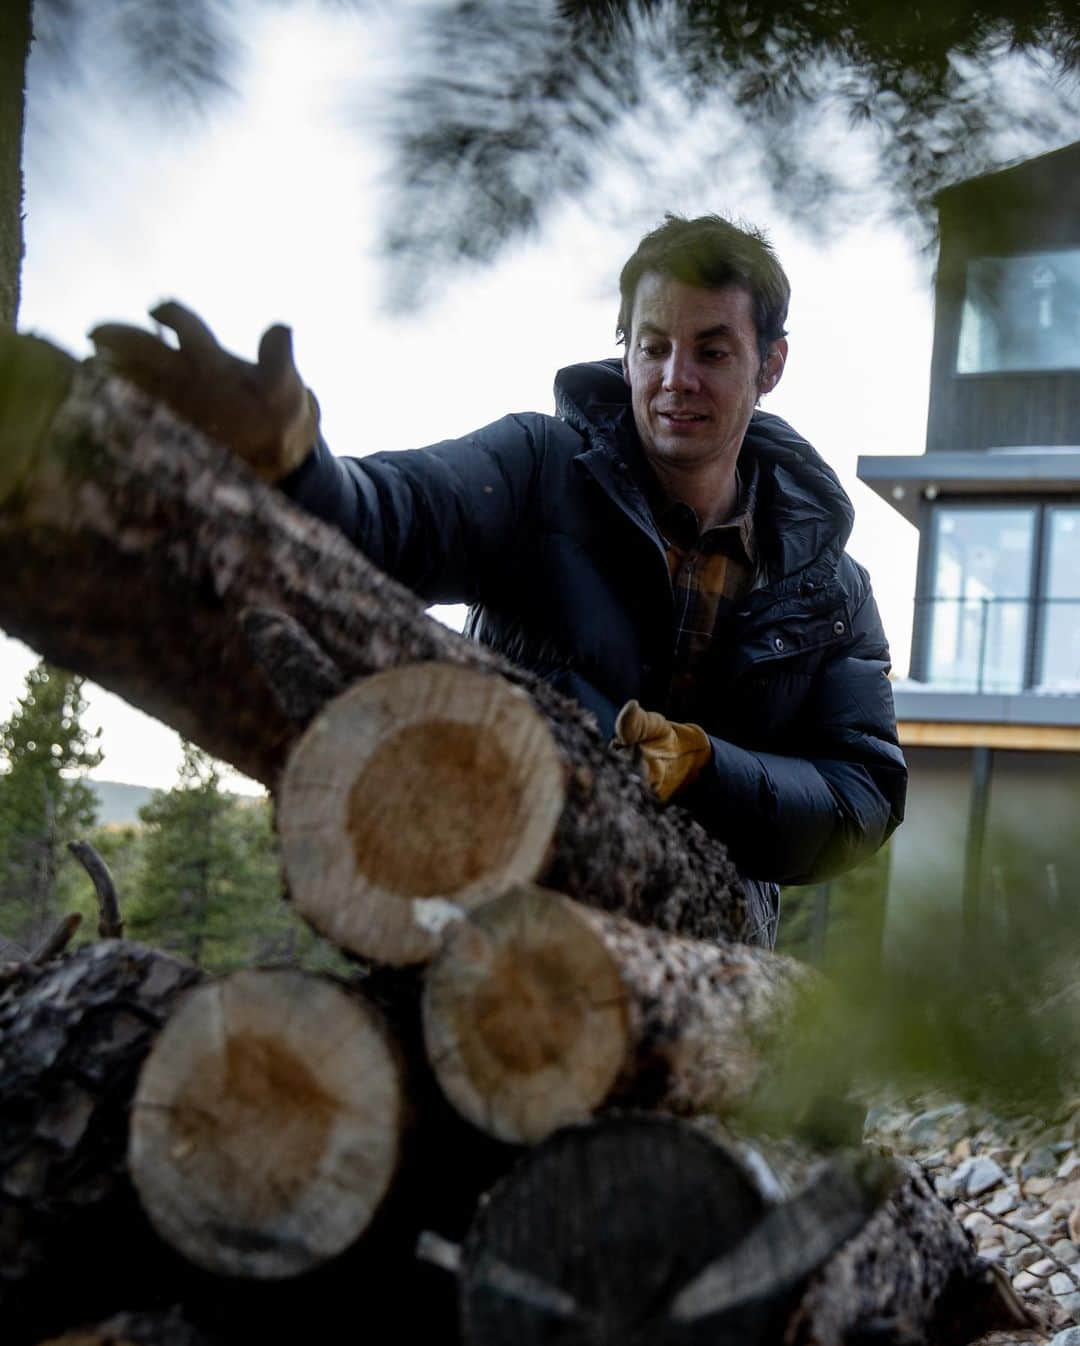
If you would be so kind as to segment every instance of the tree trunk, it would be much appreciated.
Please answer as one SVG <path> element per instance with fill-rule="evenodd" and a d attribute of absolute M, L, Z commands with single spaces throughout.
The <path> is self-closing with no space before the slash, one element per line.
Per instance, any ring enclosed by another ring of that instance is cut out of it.
<path fill-rule="evenodd" d="M 127 1116 L 138 1070 L 161 1023 L 185 989 L 200 979 L 198 970 L 161 953 L 128 941 L 84 947 L 41 968 L 22 964 L 4 972 L 0 999 L 0 1300 L 5 1339 L 17 1340 L 21 1325 L 60 1326 L 56 1268 L 63 1267 L 63 1297 L 69 1305 L 84 1304 L 93 1314 L 99 1289 L 115 1259 L 122 1264 L 129 1246 L 138 1246 L 140 1226 L 125 1168 Z"/>
<path fill-rule="evenodd" d="M 652 1107 L 683 1114 L 730 1112 L 749 1099 L 772 1035 L 782 1034 L 796 992 L 810 980 L 808 969 L 788 958 L 739 945 L 707 943 L 665 934 L 536 888 L 521 887 L 481 907 L 451 930 L 427 975 L 424 997 L 424 1024 L 428 1056 L 447 1098 L 474 1124 L 507 1141 L 533 1143 L 564 1123 L 582 1120 L 603 1105 Z"/>
<path fill-rule="evenodd" d="M 588 1346 L 614 1342 L 659 1346 L 774 1346 L 781 1341 L 829 1346 L 872 1341 L 883 1346 L 945 1346 L 968 1341 L 994 1326 L 1016 1326 L 1010 1299 L 925 1182 L 871 1153 L 841 1155 L 825 1166 L 791 1199 L 771 1206 L 740 1161 L 687 1125 L 653 1117 L 625 1116 L 560 1131 L 527 1156 L 481 1207 L 462 1250 L 460 1317 L 466 1346 Z M 864 1251 L 853 1263 L 851 1249 Z"/>
<path fill-rule="evenodd" d="M 31 0 L 5 0 L 0 9 L 0 325 L 14 328 L 18 312 L 23 245 L 22 211 L 23 207 L 22 155 L 26 89 L 26 69 L 31 40 Z"/>
<path fill-rule="evenodd" d="M 405 1106 L 399 1059 L 377 1016 L 356 995 L 325 979 L 291 970 L 241 972 L 198 988 L 169 1021 L 143 1067 L 131 1112 L 130 1170 L 141 1200 L 159 1234 L 190 1261 L 220 1275 L 266 1279 L 297 1275 L 337 1256 L 364 1232 L 388 1189 L 399 1162 Z"/>
<path fill-rule="evenodd" d="M 0 594 L 0 623 L 51 659 L 97 680 L 255 778 L 273 785 L 302 724 L 289 717 L 320 706 L 328 688 L 408 663 L 438 660 L 503 676 L 526 691 L 550 729 L 563 766 L 566 795 L 543 882 L 582 900 L 700 938 L 739 938 L 746 925 L 745 899 L 724 848 L 680 810 L 656 803 L 633 766 L 606 750 L 588 714 L 528 674 L 425 617 L 417 598 L 377 571 L 335 530 L 297 510 L 230 457 L 126 385 L 90 367 L 78 370 L 61 352 L 28 338 L 9 338 L 0 349 L 0 394 L 15 389 L 0 408 L 0 562 L 8 578 Z"/>

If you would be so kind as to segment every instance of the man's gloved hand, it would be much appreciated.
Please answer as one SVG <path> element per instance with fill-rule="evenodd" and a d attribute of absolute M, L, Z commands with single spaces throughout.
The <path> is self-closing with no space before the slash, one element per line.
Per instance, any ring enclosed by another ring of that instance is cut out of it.
<path fill-rule="evenodd" d="M 637 748 L 651 787 L 661 800 L 667 800 L 680 790 L 694 781 L 712 758 L 712 747 L 708 736 L 700 726 L 670 721 L 660 714 L 643 710 L 636 700 L 631 700 L 623 706 L 616 720 L 614 746 Z"/>
<path fill-rule="evenodd" d="M 110 368 L 149 395 L 166 403 L 178 415 L 233 451 L 267 481 L 277 481 L 299 466 L 315 444 L 319 419 L 318 403 L 300 379 L 293 361 L 291 330 L 283 325 L 270 326 L 261 338 L 256 365 L 243 360 L 222 349 L 211 331 L 197 315 L 172 300 L 153 309 L 150 316 L 178 334 L 179 350 L 143 329 L 119 323 L 102 324 L 89 333 L 99 358 Z"/>

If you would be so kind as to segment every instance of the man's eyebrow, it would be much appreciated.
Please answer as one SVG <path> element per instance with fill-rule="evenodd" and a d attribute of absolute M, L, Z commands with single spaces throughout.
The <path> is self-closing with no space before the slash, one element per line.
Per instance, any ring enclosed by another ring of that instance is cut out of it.
<path fill-rule="evenodd" d="M 721 323 L 695 333 L 695 340 L 700 341 L 714 338 L 731 336 L 735 329 L 729 324 Z M 665 329 L 647 321 L 642 321 L 639 325 L 639 332 L 646 332 L 653 335 L 664 336 L 668 335 Z"/>

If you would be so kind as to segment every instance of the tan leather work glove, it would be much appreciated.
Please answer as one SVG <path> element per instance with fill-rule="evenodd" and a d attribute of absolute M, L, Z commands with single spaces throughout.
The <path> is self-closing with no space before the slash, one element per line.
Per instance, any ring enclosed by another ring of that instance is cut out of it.
<path fill-rule="evenodd" d="M 631 700 L 622 707 L 616 719 L 614 745 L 638 750 L 650 786 L 660 799 L 665 801 L 696 779 L 712 757 L 712 747 L 708 736 L 700 726 L 670 721 L 658 712 L 644 711 L 636 700 Z"/>
<path fill-rule="evenodd" d="M 204 322 L 194 313 L 172 300 L 153 309 L 150 317 L 177 333 L 179 350 L 144 329 L 114 322 L 95 327 L 89 335 L 102 362 L 152 397 L 166 403 L 178 415 L 236 453 L 265 480 L 275 482 L 300 465 L 315 444 L 319 420 L 318 404 L 294 368 L 291 329 L 278 324 L 267 329 L 260 341 L 257 363 L 252 364 L 224 350 Z"/>

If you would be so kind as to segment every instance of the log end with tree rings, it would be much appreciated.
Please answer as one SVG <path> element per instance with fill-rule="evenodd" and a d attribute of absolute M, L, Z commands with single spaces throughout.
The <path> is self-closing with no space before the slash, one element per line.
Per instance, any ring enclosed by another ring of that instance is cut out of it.
<path fill-rule="evenodd" d="M 196 989 L 167 1023 L 144 1066 L 133 1104 L 128 1166 L 143 1205 L 160 1236 L 192 1262 L 219 1274 L 258 1278 L 285 1277 L 307 1271 L 341 1252 L 364 1232 L 388 1188 L 397 1166 L 404 1108 L 399 1063 L 376 1013 L 339 985 L 308 974 L 285 970 L 239 973 Z"/>
<path fill-rule="evenodd" d="M 642 1346 L 760 1346 L 780 1340 L 789 1297 L 759 1292 L 716 1313 L 690 1319 L 672 1313 L 678 1295 L 727 1250 L 736 1250 L 767 1209 L 758 1189 L 737 1160 L 686 1123 L 640 1115 L 611 1116 L 586 1125 L 564 1128 L 528 1154 L 480 1207 L 463 1247 L 460 1299 L 462 1337 L 467 1346 L 592 1346 L 600 1342 Z"/>
<path fill-rule="evenodd" d="M 444 1093 L 462 1116 L 501 1140 L 534 1143 L 561 1125 L 586 1118 L 609 1095 L 629 1050 L 628 1008 L 618 965 L 575 904 L 559 895 L 525 884 L 475 910 L 452 930 L 426 975 L 423 1010 L 426 1051 Z"/>
<path fill-rule="evenodd" d="M 293 904 L 315 929 L 341 947 L 380 962 L 402 964 L 428 961 L 437 949 L 445 927 L 467 910 L 543 870 L 565 800 L 565 770 L 549 728 L 526 695 L 498 676 L 446 663 L 406 665 L 365 679 L 325 707 L 295 746 L 283 773 L 277 812 L 283 858 Z"/>

